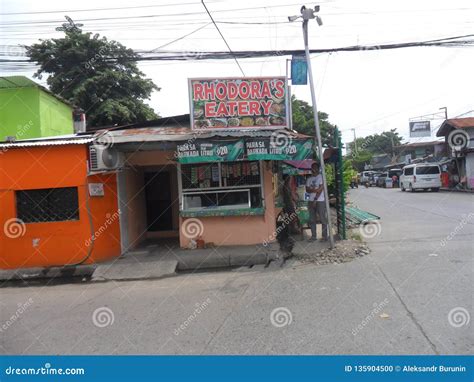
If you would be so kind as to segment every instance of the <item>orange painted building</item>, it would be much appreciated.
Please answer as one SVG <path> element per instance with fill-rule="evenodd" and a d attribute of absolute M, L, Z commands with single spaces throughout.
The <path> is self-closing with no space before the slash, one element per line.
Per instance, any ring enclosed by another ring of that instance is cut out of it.
<path fill-rule="evenodd" d="M 93 139 L 76 137 L 71 139 L 31 141 L 22 143 L 2 144 L 0 150 L 0 269 L 8 269 L 89 264 L 107 260 L 121 254 L 117 185 L 116 174 L 88 175 L 88 143 Z"/>

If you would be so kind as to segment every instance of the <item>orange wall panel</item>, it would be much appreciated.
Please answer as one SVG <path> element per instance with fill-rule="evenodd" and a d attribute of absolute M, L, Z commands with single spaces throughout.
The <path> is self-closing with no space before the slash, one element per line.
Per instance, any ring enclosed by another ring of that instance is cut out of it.
<path fill-rule="evenodd" d="M 116 174 L 87 177 L 87 145 L 64 145 L 29 148 L 10 149 L 0 156 L 0 268 L 6 269 L 59 266 L 103 261 L 120 255 L 120 238 L 118 201 L 116 191 Z M 79 220 L 75 221 L 25 223 L 17 221 L 15 190 L 54 188 L 60 187 L 77 187 L 79 202 Z M 88 183 L 104 183 L 104 197 L 89 197 Z M 91 237 L 95 239 L 91 246 Z"/>

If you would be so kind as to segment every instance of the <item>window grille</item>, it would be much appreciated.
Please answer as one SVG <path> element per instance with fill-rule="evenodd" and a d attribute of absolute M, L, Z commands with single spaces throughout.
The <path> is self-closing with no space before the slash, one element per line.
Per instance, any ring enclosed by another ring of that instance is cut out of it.
<path fill-rule="evenodd" d="M 29 190 L 16 191 L 17 217 L 25 223 L 50 222 L 74 220 L 79 220 L 78 191 L 77 187 L 68 187 L 66 188 L 57 188 Z"/>

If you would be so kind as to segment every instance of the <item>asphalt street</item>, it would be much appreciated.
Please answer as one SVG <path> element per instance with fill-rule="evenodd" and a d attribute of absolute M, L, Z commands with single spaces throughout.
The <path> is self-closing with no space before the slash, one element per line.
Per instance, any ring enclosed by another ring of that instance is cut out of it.
<path fill-rule="evenodd" d="M 11 354 L 471 354 L 474 343 L 472 324 L 472 302 L 474 215 L 474 195 L 458 193 L 404 193 L 394 189 L 359 188 L 350 192 L 349 199 L 357 206 L 381 217 L 380 223 L 368 225 L 357 231 L 366 238 L 372 251 L 369 255 L 344 264 L 320 265 L 291 263 L 284 268 L 272 267 L 268 269 L 258 266 L 248 269 L 190 274 L 159 280 L 10 287 L 1 289 L 0 320 L 0 352 Z"/>

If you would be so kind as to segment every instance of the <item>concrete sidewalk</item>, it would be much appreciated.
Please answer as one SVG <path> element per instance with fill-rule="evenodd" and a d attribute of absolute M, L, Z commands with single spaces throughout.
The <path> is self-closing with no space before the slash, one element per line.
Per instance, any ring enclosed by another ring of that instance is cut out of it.
<path fill-rule="evenodd" d="M 16 270 L 0 270 L 0 280 L 4 283 L 11 281 L 22 281 L 27 282 L 31 280 L 46 279 L 81 279 L 94 282 L 158 279 L 174 276 L 181 272 L 200 271 L 219 268 L 224 269 L 262 264 L 266 264 L 278 258 L 279 250 L 278 243 L 272 243 L 266 246 L 261 245 L 216 247 L 190 250 L 171 245 L 164 245 L 150 244 L 129 252 L 112 261 L 90 265 L 82 265 L 63 267 L 20 269 Z M 319 242 L 310 243 L 300 240 L 295 242 L 294 254 L 317 254 L 329 246 L 327 242 Z"/>

